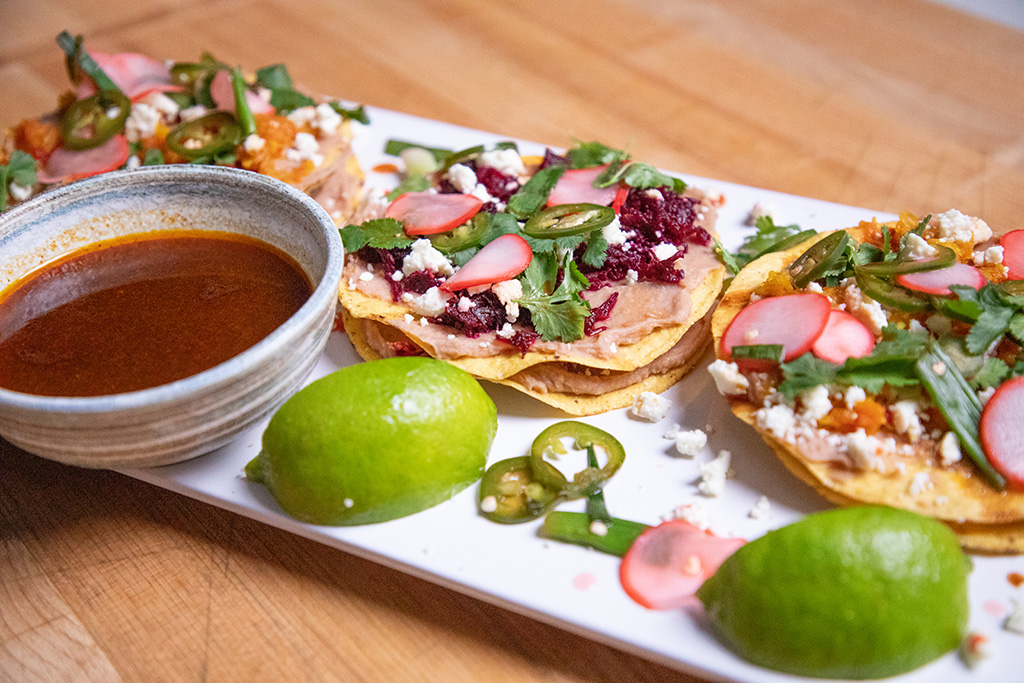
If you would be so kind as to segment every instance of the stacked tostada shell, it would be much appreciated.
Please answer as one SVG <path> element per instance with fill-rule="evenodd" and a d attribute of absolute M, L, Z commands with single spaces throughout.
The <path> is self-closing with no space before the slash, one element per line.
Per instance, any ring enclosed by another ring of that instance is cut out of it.
<path fill-rule="evenodd" d="M 581 143 L 560 155 L 548 149 L 543 157 L 522 157 L 512 143 L 453 152 L 434 150 L 435 164 L 426 173 L 410 175 L 389 197 L 366 203 L 342 232 L 347 254 L 340 295 L 344 325 L 359 353 L 366 359 L 421 354 L 445 360 L 480 378 L 510 386 L 573 415 L 593 414 L 628 405 L 643 391 L 661 392 L 679 380 L 700 358 L 710 342 L 710 312 L 722 286 L 724 269 L 712 250 L 716 209 L 703 193 L 599 143 Z"/>
<path fill-rule="evenodd" d="M 1024 553 L 1024 441 L 1017 436 L 1024 421 L 1024 301 L 1023 232 L 1008 233 L 998 242 L 985 222 L 953 210 L 921 220 L 907 213 L 891 223 L 864 222 L 852 229 L 817 235 L 802 244 L 762 256 L 745 266 L 730 283 L 712 320 L 717 359 L 709 369 L 735 414 L 756 429 L 792 472 L 837 504 L 883 504 L 930 515 L 949 524 L 969 550 L 997 553 Z"/>
<path fill-rule="evenodd" d="M 49 188 L 92 175 L 144 165 L 171 163 L 204 163 L 241 168 L 277 178 L 313 196 L 339 224 L 347 220 L 354 209 L 364 177 L 351 148 L 351 120 L 366 121 L 362 109 L 348 109 L 337 101 L 311 97 L 295 88 L 285 65 L 274 64 L 247 76 L 205 53 L 198 62 L 163 62 L 138 53 L 109 53 L 85 49 L 82 40 L 63 33 L 57 40 L 66 53 L 72 88 L 61 96 L 57 111 L 17 123 L 0 141 L 0 163 L 7 165 L 12 179 L 9 195 L 4 191 L 0 211 Z"/>

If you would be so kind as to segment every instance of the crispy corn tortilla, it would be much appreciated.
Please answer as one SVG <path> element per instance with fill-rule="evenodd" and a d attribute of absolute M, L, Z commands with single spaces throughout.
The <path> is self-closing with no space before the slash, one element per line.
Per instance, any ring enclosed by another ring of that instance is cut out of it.
<path fill-rule="evenodd" d="M 684 351 L 667 370 L 644 375 L 643 366 L 632 371 L 597 370 L 594 377 L 606 377 L 605 384 L 616 388 L 598 393 L 575 393 L 564 391 L 539 390 L 532 388 L 520 376 L 514 375 L 506 378 L 489 380 L 516 389 L 546 404 L 575 416 L 594 415 L 630 405 L 636 395 L 644 391 L 663 392 L 680 380 L 702 359 L 710 344 L 708 330 L 710 323 L 710 311 L 684 334 L 679 343 L 686 344 Z M 344 327 L 357 353 L 367 361 L 380 359 L 384 357 L 369 339 L 371 334 L 380 334 L 390 342 L 412 341 L 392 326 L 364 318 L 354 318 L 342 307 L 341 312 Z M 543 373 L 568 374 L 578 370 L 575 364 L 548 361 L 523 369 L 527 372 L 541 368 Z M 638 375 L 637 381 L 628 381 Z"/>
<path fill-rule="evenodd" d="M 655 329 L 636 343 L 619 345 L 614 356 L 604 357 L 576 352 L 571 345 L 563 345 L 564 351 L 529 351 L 523 355 L 511 347 L 504 347 L 500 353 L 491 352 L 486 355 L 453 357 L 443 355 L 419 333 L 422 328 L 417 321 L 407 322 L 404 317 L 409 311 L 408 306 L 385 299 L 372 296 L 346 286 L 344 276 L 340 292 L 340 304 L 349 317 L 375 321 L 392 327 L 433 357 L 442 358 L 480 378 L 496 381 L 507 379 L 535 365 L 554 361 L 577 364 L 593 368 L 617 371 L 631 371 L 650 363 L 673 347 L 693 325 L 710 311 L 722 286 L 725 267 L 717 266 L 692 291 L 690 298 L 690 315 L 684 323 Z"/>
<path fill-rule="evenodd" d="M 730 408 L 739 418 L 757 429 L 789 470 L 831 502 L 842 505 L 865 504 L 882 504 L 910 510 L 939 519 L 951 526 L 966 549 L 989 553 L 1024 553 L 1024 492 L 996 490 L 989 486 L 975 468 L 965 460 L 948 467 L 935 464 L 923 443 L 934 443 L 924 439 L 915 446 L 915 457 L 899 457 L 901 465 L 882 472 L 876 470 L 856 471 L 838 460 L 822 458 L 822 451 L 831 447 L 824 441 L 798 440 L 796 444 L 780 440 L 764 430 L 758 428 L 755 413 L 759 407 L 742 396 L 729 397 Z M 774 272 L 784 269 L 813 243 L 829 234 L 825 232 L 787 251 L 769 254 L 748 265 L 739 273 L 725 292 L 712 320 L 712 330 L 717 354 L 722 336 L 732 319 L 749 303 L 751 294 Z M 867 237 L 868 228 L 862 225 L 847 231 L 860 242 Z M 911 493 L 916 476 L 920 482 L 925 474 L 927 485 Z"/>

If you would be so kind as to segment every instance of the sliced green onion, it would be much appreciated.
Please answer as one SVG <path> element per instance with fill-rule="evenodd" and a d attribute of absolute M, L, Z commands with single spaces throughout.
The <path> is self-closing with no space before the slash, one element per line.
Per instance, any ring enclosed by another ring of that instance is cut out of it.
<path fill-rule="evenodd" d="M 783 355 L 783 345 L 771 344 L 763 344 L 761 345 L 737 345 L 732 347 L 730 351 L 733 359 L 754 360 L 761 360 L 774 362 L 778 363 L 782 361 Z"/>
<path fill-rule="evenodd" d="M 256 132 L 256 124 L 254 116 L 245 98 L 246 85 L 241 73 L 240 68 L 236 66 L 231 69 L 231 76 L 235 102 L 236 117 L 241 130 L 243 139 Z"/>
<path fill-rule="evenodd" d="M 933 341 L 926 352 L 916 363 L 916 369 L 921 381 L 932 400 L 958 437 L 963 449 L 985 477 L 999 490 L 1005 490 L 1006 480 L 990 464 L 980 444 L 978 428 L 982 409 L 980 401 L 950 357 L 944 352 L 939 344 Z"/>
<path fill-rule="evenodd" d="M 545 518 L 538 533 L 545 538 L 589 547 L 602 552 L 620 557 L 624 556 L 639 535 L 648 529 L 648 525 L 624 519 L 612 518 L 602 523 L 607 533 L 593 534 L 594 522 L 587 513 L 552 511 Z"/>
<path fill-rule="evenodd" d="M 91 77 L 99 90 L 122 92 L 113 80 L 108 76 L 94 59 L 82 48 L 82 36 L 73 36 L 67 31 L 62 31 L 56 38 L 59 47 L 66 53 L 68 69 L 74 83 L 78 82 L 75 69 L 79 68 Z"/>
<path fill-rule="evenodd" d="M 857 266 L 854 270 L 876 276 L 885 277 L 940 269 L 952 265 L 956 260 L 956 253 L 949 247 L 938 245 L 934 247 L 938 253 L 934 256 L 924 259 L 899 259 L 887 261 L 868 263 Z"/>

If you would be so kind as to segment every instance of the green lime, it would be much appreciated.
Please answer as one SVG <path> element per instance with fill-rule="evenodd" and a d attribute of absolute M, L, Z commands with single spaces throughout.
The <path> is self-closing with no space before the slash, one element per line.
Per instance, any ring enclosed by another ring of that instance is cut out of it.
<path fill-rule="evenodd" d="M 275 413 L 263 435 L 263 449 L 246 468 L 247 478 L 265 484 L 286 513 L 304 522 L 332 525 L 350 525 L 381 522 L 421 511 L 445 500 L 480 479 L 497 426 L 496 406 L 469 373 L 438 360 L 416 357 L 400 357 L 354 365 L 317 380 L 294 395 Z"/>
<path fill-rule="evenodd" d="M 943 524 L 915 513 L 884 507 L 854 507 L 815 514 L 743 546 L 697 591 L 724 642 L 744 658 L 759 665 L 789 673 L 815 677 L 869 679 L 886 677 L 910 671 L 959 646 L 968 618 L 967 577 L 971 567 L 954 534 Z"/>

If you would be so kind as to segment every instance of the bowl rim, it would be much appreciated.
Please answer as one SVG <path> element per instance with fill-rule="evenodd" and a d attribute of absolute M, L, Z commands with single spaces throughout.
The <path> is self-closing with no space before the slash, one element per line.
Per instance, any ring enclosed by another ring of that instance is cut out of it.
<path fill-rule="evenodd" d="M 273 193 L 306 209 L 321 227 L 327 241 L 327 258 L 323 275 L 304 304 L 280 326 L 253 346 L 225 361 L 199 373 L 165 384 L 136 391 L 96 396 L 70 397 L 36 395 L 0 388 L 0 408 L 58 413 L 99 414 L 172 403 L 202 390 L 230 381 L 251 367 L 264 363 L 284 345 L 290 343 L 297 330 L 305 330 L 337 299 L 344 260 L 344 251 L 338 228 L 325 209 L 307 194 L 280 180 L 248 170 L 220 166 L 170 164 L 115 171 L 76 181 L 42 193 L 0 214 L 0 234 L 5 225 L 55 202 L 71 202 L 80 195 L 84 197 L 103 194 L 105 185 L 111 189 L 138 186 L 157 187 L 159 182 L 190 180 L 205 181 L 212 180 L 221 186 L 232 184 Z"/>

